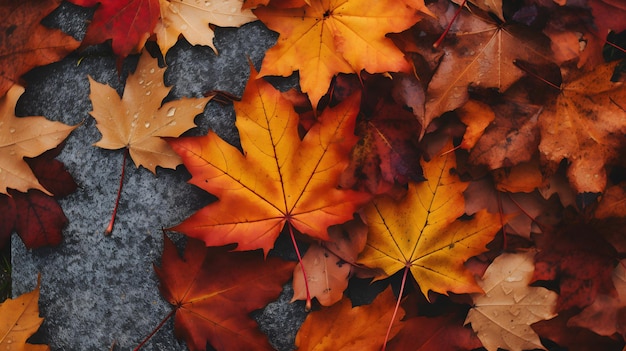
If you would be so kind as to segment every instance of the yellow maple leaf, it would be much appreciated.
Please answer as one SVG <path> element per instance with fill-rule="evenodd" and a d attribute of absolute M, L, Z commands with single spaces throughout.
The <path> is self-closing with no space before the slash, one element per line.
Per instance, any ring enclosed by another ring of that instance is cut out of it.
<path fill-rule="evenodd" d="M 469 183 L 462 182 L 454 172 L 456 165 L 456 159 L 453 151 L 441 156 L 434 156 L 430 162 L 422 162 L 426 182 L 410 183 L 407 194 L 403 200 L 397 201 L 389 197 L 381 197 L 371 202 L 364 210 L 366 222 L 370 228 L 367 244 L 358 261 L 366 266 L 381 268 L 388 276 L 408 267 L 426 297 L 429 290 L 445 294 L 449 292 L 460 293 L 481 292 L 471 273 L 464 268 L 464 262 L 469 258 L 486 250 L 485 246 L 500 228 L 502 223 L 499 215 L 491 214 L 484 210 L 477 212 L 471 220 L 458 220 L 464 213 L 465 206 L 463 192 Z M 444 150 L 453 149 L 450 142 Z"/>
<path fill-rule="evenodd" d="M 52 195 L 39 182 L 23 158 L 38 156 L 47 150 L 55 147 L 63 141 L 75 127 L 66 125 L 60 122 L 54 122 L 40 116 L 17 118 L 15 114 L 15 107 L 18 100 L 24 91 L 23 87 L 14 84 L 9 90 L 5 96 L 0 99 L 0 193 L 8 194 L 7 187 L 23 192 L 29 189 L 37 189 L 47 194 Z"/>
<path fill-rule="evenodd" d="M 262 7 L 254 10 L 255 15 L 271 29 L 280 33 L 277 44 L 267 51 L 259 77 L 272 75 L 289 76 L 295 71 L 299 70 L 301 90 L 309 95 L 314 108 L 328 89 L 332 77 L 339 73 L 358 73 L 362 70 L 372 73 L 395 71 L 408 71 L 410 67 L 403 54 L 385 34 L 392 32 L 400 32 L 410 27 L 422 18 L 419 11 L 410 7 L 403 1 L 391 0 L 362 1 L 356 0 L 312 0 L 310 5 L 299 8 L 286 8 Z"/>
<path fill-rule="evenodd" d="M 103 137 L 94 145 L 102 148 L 114 150 L 127 147 L 136 167 L 143 166 L 155 173 L 156 166 L 173 169 L 183 162 L 162 137 L 177 137 L 189 129 L 195 127 L 194 120 L 195 116 L 203 112 L 205 105 L 211 98 L 185 98 L 168 102 L 161 106 L 163 100 L 172 88 L 164 86 L 163 75 L 165 68 L 160 68 L 156 59 L 151 58 L 148 52 L 143 52 L 135 72 L 128 77 L 122 99 L 113 88 L 89 78 L 91 90 L 90 98 L 93 105 L 92 115 L 97 121 L 97 126 Z"/>

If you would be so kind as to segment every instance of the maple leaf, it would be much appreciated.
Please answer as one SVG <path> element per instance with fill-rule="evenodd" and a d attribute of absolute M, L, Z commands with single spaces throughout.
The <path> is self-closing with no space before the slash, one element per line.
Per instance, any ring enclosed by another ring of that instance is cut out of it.
<path fill-rule="evenodd" d="M 540 251 L 535 258 L 536 262 L 533 281 L 557 280 L 560 290 L 557 308 L 561 311 L 576 306 L 581 308 L 591 304 L 599 293 L 608 294 L 615 294 L 615 289 L 612 282 L 612 273 L 616 260 L 617 254 L 614 248 L 607 242 L 593 225 L 564 220 L 572 223 L 555 233 L 549 232 L 539 239 L 537 245 Z"/>
<path fill-rule="evenodd" d="M 178 0 L 160 0 L 161 17 L 154 30 L 159 46 L 164 57 L 168 50 L 175 45 L 180 35 L 183 35 L 188 42 L 193 45 L 207 45 L 217 52 L 213 43 L 214 33 L 209 24 L 225 27 L 237 27 L 257 19 L 250 10 L 242 10 L 242 0 L 223 0 L 219 1 L 201 0 L 192 1 Z"/>
<path fill-rule="evenodd" d="M 402 328 L 398 334 L 388 343 L 388 350 L 409 351 L 468 351 L 482 347 L 482 344 L 471 329 L 462 326 L 467 311 L 461 310 L 434 317 L 416 317 L 405 320 L 400 323 Z"/>
<path fill-rule="evenodd" d="M 62 239 L 61 230 L 67 225 L 68 221 L 56 199 L 69 195 L 77 189 L 77 184 L 61 162 L 53 158 L 61 154 L 62 144 L 34 158 L 25 160 L 43 187 L 51 193 L 55 194 L 54 197 L 45 194 L 38 190 L 31 190 L 26 193 L 10 190 L 10 195 L 0 194 L 0 220 L 0 249 L 10 242 L 10 235 L 15 230 L 22 240 L 27 248 L 31 249 L 46 246 L 58 245 Z"/>
<path fill-rule="evenodd" d="M 376 351 L 380 350 L 385 338 L 386 327 L 394 312 L 395 299 L 392 290 L 388 288 L 379 294 L 371 304 L 353 307 L 349 299 L 345 299 L 328 308 L 310 313 L 302 325 L 296 337 L 296 345 L 299 349 L 312 351 L 333 350 Z M 391 330 L 390 337 L 394 336 L 400 330 L 399 321 L 405 312 L 400 308 L 400 313 L 395 315 L 394 326 Z"/>
<path fill-rule="evenodd" d="M 497 88 L 503 92 L 525 74 L 514 65 L 514 60 L 519 59 L 534 63 L 549 62 L 549 40 L 539 33 L 535 33 L 529 28 L 516 24 L 500 24 L 462 10 L 444 41 L 442 47 L 444 54 L 428 86 L 426 93 L 427 98 L 425 108 L 423 126 L 426 128 L 434 118 L 438 117 L 443 113 L 460 107 L 468 98 L 467 88 L 471 84 L 480 86 Z M 443 12 L 443 17 L 450 17 Z"/>
<path fill-rule="evenodd" d="M 600 335 L 611 336 L 617 332 L 623 336 L 626 335 L 626 329 L 623 322 L 626 315 L 626 269 L 624 268 L 625 260 L 623 260 L 615 268 L 611 277 L 617 291 L 618 296 L 604 295 L 605 294 L 598 295 L 593 303 L 585 308 L 581 313 L 568 320 L 568 326 L 574 326 L 583 327 L 591 330 Z"/>
<path fill-rule="evenodd" d="M 64 140 L 75 127 L 66 125 L 60 122 L 52 122 L 41 116 L 33 117 L 24 117 L 20 118 L 15 116 L 15 107 L 18 100 L 24 91 L 23 87 L 14 85 L 0 101 L 0 194 L 8 194 L 7 189 L 11 188 L 25 193 L 28 189 L 37 189 L 51 196 L 51 193 L 42 186 L 23 158 L 37 156 L 58 145 Z"/>
<path fill-rule="evenodd" d="M 39 315 L 39 311 L 38 304 L 39 296 L 40 276 L 36 287 L 32 291 L 25 293 L 14 299 L 8 299 L 0 304 L 0 348 L 8 350 L 25 350 L 40 351 L 51 350 L 47 345 L 38 345 L 26 343 L 27 339 L 37 331 L 43 320 Z"/>
<path fill-rule="evenodd" d="M 292 301 L 307 299 L 307 286 L 311 298 L 316 297 L 319 303 L 324 306 L 330 306 L 343 298 L 343 293 L 348 285 L 348 280 L 353 272 L 353 263 L 364 247 L 367 235 L 367 226 L 359 220 L 355 219 L 338 226 L 332 226 L 328 228 L 329 237 L 331 241 L 320 244 L 312 244 L 307 250 L 302 259 L 302 264 L 298 263 L 294 270 L 292 286 L 294 290 Z M 308 284 L 304 284 L 304 277 L 302 273 L 301 265 L 305 267 Z"/>
<path fill-rule="evenodd" d="M 391 95 L 394 80 L 381 76 L 361 77 L 364 82 L 365 88 L 360 117 L 357 121 L 356 133 L 360 138 L 357 144 L 352 151 L 350 164 L 342 176 L 341 185 L 346 188 L 363 189 L 375 194 L 380 194 L 385 192 L 396 183 L 404 185 L 410 180 L 417 181 L 422 179 L 419 161 L 418 137 L 420 132 L 420 125 L 412 113 L 392 100 Z M 333 91 L 337 90 L 336 85 Z"/>
<path fill-rule="evenodd" d="M 548 160 L 558 163 L 567 158 L 570 164 L 567 173 L 570 183 L 577 192 L 602 192 L 606 185 L 606 172 L 604 168 L 606 163 L 617 157 L 617 149 L 623 145 L 623 135 L 626 131 L 626 111 L 620 101 L 626 100 L 626 87 L 621 83 L 614 83 L 610 80 L 617 62 L 599 65 L 589 72 L 573 69 L 565 75 L 560 93 L 554 102 L 545 107 L 538 120 L 541 130 L 541 141 L 538 148 Z"/>
<path fill-rule="evenodd" d="M 554 317 L 557 294 L 542 287 L 529 287 L 532 278 L 534 267 L 533 263 L 534 251 L 514 254 L 506 253 L 499 255 L 488 268 L 482 278 L 478 282 L 485 294 L 471 294 L 475 305 L 468 313 L 465 323 L 470 323 L 487 350 L 492 351 L 502 348 L 513 351 L 519 351 L 529 349 L 545 349 L 541 343 L 538 336 L 530 327 L 532 323 Z"/>
<path fill-rule="evenodd" d="M 235 102 L 236 122 L 244 154 L 211 131 L 207 136 L 183 138 L 169 142 L 174 150 L 179 153 L 192 176 L 191 183 L 217 196 L 220 200 L 203 208 L 172 229 L 203 240 L 209 247 L 237 243 L 237 250 L 251 250 L 262 248 L 267 253 L 286 224 L 302 233 L 318 239 L 328 240 L 327 227 L 351 220 L 356 209 L 370 198 L 369 194 L 337 189 L 338 179 L 347 164 L 350 150 L 355 143 L 354 125 L 359 106 L 359 95 L 353 95 L 342 103 L 333 108 L 324 110 L 318 121 L 301 140 L 298 134 L 298 116 L 289 102 L 267 82 L 257 78 L 257 74 L 251 66 L 252 74 L 240 102 Z"/>
<path fill-rule="evenodd" d="M 539 143 L 538 115 L 542 111 L 540 106 L 530 104 L 525 101 L 519 101 L 508 99 L 504 99 L 496 104 L 489 105 L 471 100 L 460 108 L 458 112 L 462 121 L 466 124 L 471 126 L 470 130 L 471 134 L 464 136 L 464 147 L 471 148 L 469 160 L 472 164 L 483 164 L 492 169 L 507 167 L 530 160 Z M 490 120 L 492 114 L 494 118 L 484 130 L 484 134 L 479 132 L 485 124 L 484 119 Z M 473 146 L 472 139 L 476 140 Z"/>
<path fill-rule="evenodd" d="M 539 228 L 535 222 L 539 216 L 549 213 L 551 209 L 544 199 L 536 193 L 504 193 L 499 191 L 489 179 L 481 179 L 471 182 L 464 193 L 465 203 L 465 210 L 467 214 L 473 214 L 483 209 L 485 209 L 491 213 L 500 213 L 510 216 L 516 216 L 509 219 L 505 225 L 504 233 L 511 234 L 515 234 L 523 237 L 530 238 L 530 234 L 541 232 L 541 228 Z"/>
<path fill-rule="evenodd" d="M 587 351 L 592 350 L 615 351 L 623 351 L 624 342 L 613 337 L 604 337 L 597 334 L 588 329 L 577 327 L 567 325 L 572 316 L 580 312 L 578 309 L 569 309 L 571 310 L 562 311 L 555 317 L 549 320 L 540 321 L 532 325 L 533 330 L 543 339 L 548 339 L 555 342 L 560 346 L 570 351 Z"/>
<path fill-rule="evenodd" d="M 465 260 L 486 250 L 485 246 L 494 236 L 501 226 L 501 217 L 484 211 L 478 211 L 471 220 L 456 220 L 464 214 L 464 206 L 463 192 L 468 184 L 461 181 L 454 172 L 456 165 L 456 158 L 453 152 L 449 152 L 444 155 L 436 156 L 429 162 L 422 162 L 426 182 L 417 183 L 409 182 L 408 191 L 404 199 L 398 202 L 387 196 L 374 199 L 364 210 L 365 215 L 364 220 L 370 227 L 367 245 L 357 261 L 369 267 L 377 267 L 383 269 L 388 276 L 408 266 L 424 295 L 428 296 L 429 290 L 446 294 L 450 292 L 461 293 L 481 291 L 474 281 L 472 274 L 463 267 Z M 452 150 L 452 144 L 448 143 L 444 150 Z"/>
<path fill-rule="evenodd" d="M 11 86 L 17 82 L 20 76 L 35 67 L 58 61 L 79 46 L 79 42 L 59 30 L 44 27 L 40 21 L 58 7 L 61 1 L 57 0 L 37 0 L 11 1 L 5 0 L 0 3 L 0 49 L 0 96 L 5 95 Z"/>
<path fill-rule="evenodd" d="M 340 73 L 358 73 L 362 70 L 372 73 L 392 71 L 408 71 L 410 66 L 402 53 L 384 34 L 403 31 L 421 19 L 419 12 L 409 7 L 402 1 L 371 1 L 366 3 L 355 0 L 312 0 L 311 5 L 293 9 L 282 9 L 269 6 L 257 8 L 254 12 L 257 17 L 271 29 L 280 34 L 277 44 L 266 52 L 259 77 L 271 75 L 288 76 L 299 70 L 301 90 L 308 95 L 315 109 L 321 97 L 325 94 L 334 75 Z"/>
<path fill-rule="evenodd" d="M 160 281 L 160 290 L 163 296 L 175 309 L 175 335 L 186 340 L 188 347 L 192 350 L 205 350 L 207 343 L 220 350 L 272 350 L 265 335 L 260 332 L 256 323 L 248 314 L 263 307 L 278 296 L 282 290 L 282 285 L 289 280 L 294 263 L 271 257 L 264 260 L 262 256 L 253 252 L 228 252 L 222 248 L 206 248 L 200 240 L 188 239 L 184 253 L 184 257 L 180 257 L 176 247 L 168 237 L 164 235 L 164 246 L 161 267 L 154 266 Z"/>
<path fill-rule="evenodd" d="M 158 21 L 160 14 L 159 0 L 67 0 L 73 4 L 85 7 L 93 7 L 98 5 L 93 18 L 88 27 L 81 46 L 99 44 L 111 38 L 113 52 L 119 56 L 118 63 L 132 53 L 139 52 L 153 31 Z"/>
<path fill-rule="evenodd" d="M 622 183 L 607 188 L 602 196 L 594 213 L 594 218 L 603 219 L 611 217 L 626 217 L 626 196 L 625 185 L 622 181 Z"/>
<path fill-rule="evenodd" d="M 184 98 L 161 105 L 171 88 L 164 85 L 163 76 L 165 68 L 160 68 L 156 59 L 151 58 L 145 51 L 140 58 L 136 71 L 128 77 L 122 99 L 115 90 L 107 85 L 99 83 L 89 77 L 91 90 L 90 97 L 94 109 L 89 113 L 97 120 L 97 126 L 103 137 L 93 145 L 107 149 L 127 148 L 137 167 L 142 166 L 155 173 L 156 166 L 173 169 L 183 162 L 162 137 L 177 137 L 189 129 L 195 127 L 194 120 L 195 116 L 203 112 L 205 106 L 211 98 Z"/>

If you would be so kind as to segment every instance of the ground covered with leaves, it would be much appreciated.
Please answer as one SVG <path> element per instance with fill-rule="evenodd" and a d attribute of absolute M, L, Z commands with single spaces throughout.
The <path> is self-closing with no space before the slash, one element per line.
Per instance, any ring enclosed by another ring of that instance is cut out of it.
<path fill-rule="evenodd" d="M 94 9 L 82 41 L 40 24 L 59 1 L 0 2 L 0 18 L 5 18 L 2 49 L 6 52 L 1 83 L 0 118 L 0 246 L 16 231 L 28 249 L 60 245 L 67 220 L 56 200 L 74 192 L 78 185 L 56 157 L 76 127 L 37 116 L 16 116 L 16 104 L 25 90 L 21 77 L 34 67 L 52 63 L 71 53 L 98 44 L 110 45 L 119 69 L 130 59 L 137 61 L 119 88 L 87 76 L 92 118 L 101 137 L 93 146 L 124 153 L 118 199 L 122 192 L 126 159 L 156 175 L 158 169 L 184 169 L 192 176 L 188 182 L 215 198 L 180 223 L 164 230 L 162 258 L 154 267 L 161 294 L 172 309 L 155 331 L 172 317 L 175 335 L 192 350 L 271 350 L 277 347 L 249 316 L 278 298 L 286 283 L 293 285 L 293 301 L 302 300 L 308 314 L 292 343 L 299 350 L 626 350 L 623 318 L 626 292 L 626 163 L 626 89 L 623 83 L 626 53 L 626 6 L 619 0 L 430 1 L 288 0 L 246 1 L 135 0 L 123 1 L 70 0 L 73 4 Z M 279 36 L 258 67 L 250 62 L 248 79 L 242 95 L 214 90 L 170 100 L 171 86 L 166 84 L 167 52 L 180 40 L 214 48 L 215 27 L 236 27 L 258 19 Z M 37 307 L 40 286 L 0 306 L 0 346 L 21 347 L 42 322 Z M 196 127 L 195 119 L 214 103 L 232 106 L 239 140 L 227 141 L 214 130 L 198 137 L 185 134 Z M 293 260 L 275 254 L 278 238 L 286 238 L 293 246 Z M 299 89 L 278 90 L 282 77 L 293 77 L 296 71 Z M 179 232 L 187 238 L 183 250 L 176 247 L 167 232 Z M 105 233 L 115 232 L 117 204 Z M 137 347 L 150 343 L 150 333 Z"/>

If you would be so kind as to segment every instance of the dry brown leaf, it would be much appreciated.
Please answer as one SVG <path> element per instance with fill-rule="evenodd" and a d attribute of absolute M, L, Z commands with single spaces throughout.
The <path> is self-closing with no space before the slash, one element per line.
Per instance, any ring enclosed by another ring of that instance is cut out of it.
<path fill-rule="evenodd" d="M 348 280 L 353 271 L 353 264 L 356 260 L 359 252 L 363 250 L 366 242 L 368 228 L 361 220 L 352 220 L 344 224 L 329 227 L 328 231 L 331 241 L 320 244 L 311 245 L 302 259 L 306 272 L 310 296 L 317 299 L 322 306 L 330 306 L 343 298 L 343 293 L 348 285 Z M 300 262 L 294 269 L 293 280 L 294 294 L 291 301 L 307 299 L 307 292 Z"/>
<path fill-rule="evenodd" d="M 564 81 L 560 93 L 554 103 L 547 105 L 539 117 L 539 124 L 541 128 L 541 141 L 538 149 L 548 160 L 558 163 L 565 159 L 570 162 L 567 175 L 572 186 L 578 193 L 587 192 L 602 192 L 606 185 L 605 164 L 618 156 L 617 149 L 624 144 L 624 134 L 626 134 L 626 112 L 622 104 L 626 99 L 626 87 L 621 83 L 612 83 L 610 79 L 617 62 L 597 66 L 593 71 L 586 72 L 573 68 L 569 74 L 564 74 Z"/>
<path fill-rule="evenodd" d="M 492 351 L 502 348 L 513 351 L 520 351 L 528 349 L 545 349 L 541 343 L 537 334 L 531 329 L 530 325 L 538 321 L 553 318 L 557 298 L 557 294 L 542 287 L 532 287 L 528 286 L 533 276 L 535 251 L 514 254 L 504 253 L 495 259 L 478 283 L 484 290 L 485 294 L 471 294 L 475 305 L 468 313 L 465 323 L 470 323 L 487 350 Z"/>
<path fill-rule="evenodd" d="M 462 11 L 452 26 L 451 34 L 443 42 L 442 48 L 444 52 L 442 60 L 427 88 L 424 124 L 425 128 L 433 119 L 438 117 L 444 112 L 456 109 L 464 103 L 468 97 L 467 89 L 470 84 L 486 87 L 493 87 L 503 91 L 525 74 L 513 64 L 514 60 L 519 59 L 531 62 L 548 62 L 549 53 L 549 40 L 541 35 L 533 32 L 530 28 L 507 24 L 501 25 L 478 16 Z"/>

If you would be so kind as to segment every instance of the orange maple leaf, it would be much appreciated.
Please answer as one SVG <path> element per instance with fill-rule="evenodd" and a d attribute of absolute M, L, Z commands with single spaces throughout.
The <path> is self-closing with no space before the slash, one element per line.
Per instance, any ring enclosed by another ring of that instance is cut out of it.
<path fill-rule="evenodd" d="M 244 154 L 212 132 L 203 137 L 181 138 L 170 143 L 192 175 L 191 183 L 219 197 L 219 201 L 206 206 L 173 229 L 203 240 L 210 246 L 238 243 L 237 250 L 252 250 L 261 248 L 267 253 L 286 224 L 300 232 L 319 239 L 328 240 L 327 227 L 351 220 L 356 209 L 370 198 L 369 194 L 337 189 L 338 178 L 347 165 L 349 152 L 356 141 L 354 134 L 355 117 L 359 109 L 359 96 L 355 94 L 334 108 L 324 110 L 318 121 L 300 141 L 298 134 L 298 117 L 291 104 L 265 80 L 255 80 L 258 72 L 253 71 L 240 103 L 235 102 L 236 122 Z"/>
<path fill-rule="evenodd" d="M 371 304 L 354 307 L 349 299 L 344 299 L 329 308 L 310 313 L 300 329 L 296 337 L 296 346 L 302 350 L 317 351 L 330 350 L 379 351 L 383 344 L 387 330 L 386 326 L 394 316 L 394 326 L 391 330 L 390 337 L 396 336 L 402 326 L 398 323 L 404 314 L 404 310 L 400 307 L 400 313 L 394 315 L 395 298 L 392 289 L 388 288 L 379 294 Z"/>
<path fill-rule="evenodd" d="M 271 257 L 266 260 L 259 254 L 252 252 L 237 253 L 228 252 L 221 248 L 206 248 L 201 241 L 191 239 L 187 242 L 183 259 L 179 256 L 177 248 L 169 238 L 165 236 L 161 268 L 154 266 L 161 283 L 159 288 L 163 296 L 175 309 L 175 335 L 179 338 L 184 338 L 191 350 L 206 350 L 207 341 L 218 350 L 272 350 L 265 335 L 258 330 L 258 325 L 248 316 L 252 311 L 262 308 L 278 296 L 282 290 L 282 285 L 289 280 L 294 263 Z"/>
<path fill-rule="evenodd" d="M 91 114 L 97 121 L 97 127 L 103 136 L 94 146 L 113 150 L 127 147 L 136 167 L 143 166 L 155 174 L 157 166 L 173 169 L 182 162 L 179 156 L 173 151 L 162 137 L 177 137 L 189 129 L 195 127 L 194 120 L 195 116 L 203 112 L 205 105 L 211 98 L 183 98 L 160 105 L 172 88 L 164 86 L 163 75 L 166 68 L 160 68 L 156 59 L 151 58 L 145 51 L 139 61 L 136 71 L 127 78 L 124 94 L 121 100 L 116 90 L 107 85 L 96 82 L 90 77 L 91 92 L 90 96 L 93 106 Z"/>
<path fill-rule="evenodd" d="M 0 5 L 0 19 L 2 26 L 0 33 L 0 96 L 4 95 L 12 85 L 16 83 L 21 75 L 35 67 L 58 61 L 77 48 L 80 43 L 70 36 L 56 29 L 47 28 L 41 24 L 41 20 L 47 16 L 59 6 L 62 1 L 56 0 L 26 0 L 22 1 L 3 1 Z"/>
<path fill-rule="evenodd" d="M 483 210 L 477 212 L 471 220 L 457 220 L 464 212 L 465 207 L 463 193 L 468 184 L 461 181 L 454 171 L 456 160 L 453 151 L 446 154 L 434 157 L 431 161 L 422 163 L 425 177 L 427 181 L 419 183 L 410 182 L 408 191 L 404 199 L 398 202 L 389 197 L 381 197 L 374 200 L 364 209 L 365 215 L 364 220 L 370 228 L 367 244 L 358 261 L 369 267 L 377 267 L 383 269 L 388 276 L 408 267 L 424 295 L 428 296 L 429 290 L 445 294 L 452 292 L 459 293 L 482 292 L 474 280 L 472 273 L 464 268 L 464 262 L 471 257 L 485 251 L 485 246 L 494 236 L 501 226 L 501 217 Z M 452 149 L 451 142 L 444 150 Z"/>
<path fill-rule="evenodd" d="M 37 189 L 51 196 L 51 193 L 42 186 L 23 157 L 34 157 L 42 154 L 47 150 L 55 147 L 63 141 L 75 127 L 66 125 L 60 122 L 54 122 L 40 116 L 19 118 L 15 116 L 15 107 L 18 100 L 24 91 L 23 87 L 15 85 L 0 100 L 0 193 L 8 194 L 7 189 L 11 188 L 25 193 L 28 189 Z"/>
<path fill-rule="evenodd" d="M 422 18 L 419 11 L 408 6 L 404 1 L 388 0 L 366 1 L 350 0 L 312 0 L 311 5 L 298 8 L 261 7 L 254 10 L 255 15 L 271 29 L 280 33 L 277 44 L 266 52 L 259 77 L 272 75 L 289 76 L 295 71 L 299 70 L 301 90 L 307 93 L 315 109 L 321 97 L 325 94 L 334 75 L 340 73 L 358 73 L 362 70 L 372 73 L 392 71 L 408 71 L 411 67 L 402 53 L 385 34 L 392 32 L 400 32 L 410 27 Z M 422 10 L 427 11 L 424 5 Z"/>
<path fill-rule="evenodd" d="M 539 123 L 541 130 L 540 152 L 549 160 L 558 163 L 566 157 L 570 163 L 567 173 L 570 183 L 577 192 L 601 192 L 605 189 L 607 177 L 604 164 L 618 157 L 618 149 L 624 145 L 623 136 L 626 132 L 626 111 L 623 103 L 626 99 L 626 86 L 621 82 L 614 83 L 610 80 L 617 62 L 600 65 L 588 72 L 575 69 L 564 77 L 564 82 L 561 87 L 561 92 L 554 103 L 548 105 L 539 116 Z"/>
<path fill-rule="evenodd" d="M 47 345 L 38 345 L 26 343 L 27 339 L 37 331 L 43 320 L 39 315 L 39 310 L 38 305 L 39 295 L 40 277 L 35 288 L 35 289 L 14 299 L 8 299 L 0 304 L 0 347 L 4 350 L 23 350 L 42 351 L 51 350 Z"/>

